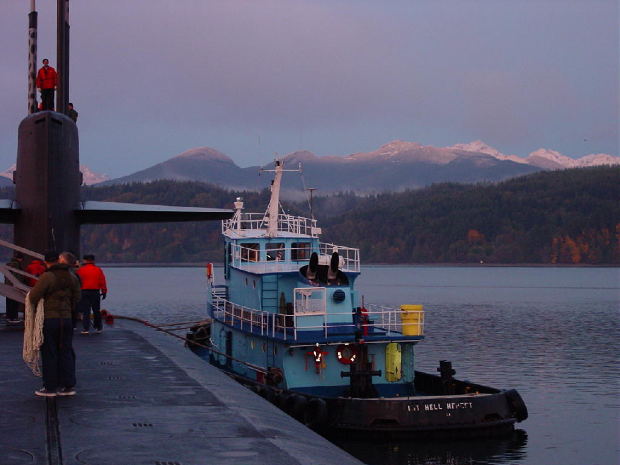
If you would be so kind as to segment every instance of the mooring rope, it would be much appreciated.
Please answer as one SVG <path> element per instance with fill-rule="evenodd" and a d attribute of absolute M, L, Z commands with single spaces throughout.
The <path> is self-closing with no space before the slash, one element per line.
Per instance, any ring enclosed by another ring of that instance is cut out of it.
<path fill-rule="evenodd" d="M 244 365 L 253 370 L 264 374 L 268 374 L 268 370 L 266 368 L 255 365 L 231 356 L 212 347 L 186 338 L 177 334 L 173 333 L 171 329 L 166 329 L 162 326 L 169 326 L 172 324 L 156 325 L 140 318 L 113 314 L 108 311 L 107 310 L 104 316 L 109 316 L 113 319 L 122 319 L 137 322 L 160 331 L 184 341 L 188 344 L 192 344 L 199 347 L 207 349 L 231 360 Z M 197 323 L 207 324 L 209 320 L 203 320 Z M 180 323 L 181 324 L 186 324 L 190 322 Z"/>
<path fill-rule="evenodd" d="M 156 325 L 159 327 L 175 326 L 191 324 L 191 325 L 204 324 L 210 322 L 209 318 L 208 320 L 189 321 L 173 323 L 161 324 Z"/>

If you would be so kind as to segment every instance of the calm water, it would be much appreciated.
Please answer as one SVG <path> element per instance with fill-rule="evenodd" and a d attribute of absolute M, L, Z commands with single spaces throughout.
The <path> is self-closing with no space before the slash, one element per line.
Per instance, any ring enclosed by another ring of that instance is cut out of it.
<path fill-rule="evenodd" d="M 615 268 L 452 267 L 366 266 L 357 284 L 368 302 L 398 306 L 403 303 L 424 304 L 426 311 L 426 340 L 417 346 L 418 370 L 434 372 L 440 359 L 451 360 L 459 378 L 497 387 L 518 388 L 531 414 L 514 436 L 507 439 L 432 443 L 403 442 L 388 444 L 340 443 L 343 447 L 369 464 L 512 464 L 613 465 L 619 463 L 619 421 L 620 339 L 619 330 L 620 270 Z M 110 291 L 105 307 L 118 313 L 140 317 L 159 323 L 200 319 L 204 314 L 204 270 L 199 268 L 107 268 Z"/>

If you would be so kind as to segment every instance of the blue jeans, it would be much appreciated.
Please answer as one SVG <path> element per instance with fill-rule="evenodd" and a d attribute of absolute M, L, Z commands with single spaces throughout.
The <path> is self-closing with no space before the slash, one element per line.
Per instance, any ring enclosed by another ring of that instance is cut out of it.
<path fill-rule="evenodd" d="M 84 331 L 88 331 L 90 327 L 90 311 L 92 310 L 94 317 L 93 325 L 95 329 L 102 330 L 102 321 L 100 311 L 100 294 L 99 290 L 81 290 L 81 299 L 79 303 L 79 309 L 82 313 L 82 322 Z"/>
<path fill-rule="evenodd" d="M 41 350 L 43 383 L 45 388 L 50 391 L 55 391 L 59 388 L 66 387 L 72 387 L 76 385 L 75 370 L 75 353 L 72 345 L 73 331 L 71 318 L 46 318 L 44 322 L 43 330 L 44 340 Z"/>

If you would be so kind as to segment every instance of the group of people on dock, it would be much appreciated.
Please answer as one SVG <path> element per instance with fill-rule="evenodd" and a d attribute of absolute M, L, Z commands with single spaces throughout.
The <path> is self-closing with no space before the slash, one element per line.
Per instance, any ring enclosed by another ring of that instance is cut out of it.
<path fill-rule="evenodd" d="M 25 271 L 35 277 L 20 276 L 23 283 L 32 287 L 26 297 L 25 306 L 7 298 L 6 316 L 8 324 L 21 323 L 17 316 L 21 306 L 25 312 L 31 312 L 32 317 L 36 319 L 36 313 L 42 311 L 42 327 L 34 330 L 42 333 L 43 342 L 40 348 L 43 387 L 35 391 L 35 395 L 47 397 L 59 395 L 66 396 L 75 394 L 75 354 L 72 343 L 73 333 L 80 319 L 82 323 L 81 335 L 90 335 L 91 311 L 94 317 L 93 328 L 95 334 L 101 333 L 103 328 L 99 301 L 106 298 L 108 290 L 105 275 L 102 269 L 95 264 L 95 255 L 85 254 L 81 266 L 72 252 L 59 253 L 51 251 L 45 253 L 43 261 L 34 258 L 26 267 L 22 268 L 24 257 L 21 252 L 14 253 L 13 258 L 7 265 L 12 268 Z M 26 333 L 24 337 L 33 337 Z"/>
<path fill-rule="evenodd" d="M 38 109 L 42 111 L 45 110 L 54 110 L 54 96 L 58 83 L 58 76 L 56 70 L 49 65 L 49 60 L 46 58 L 42 60 L 43 66 L 38 70 L 36 80 L 36 87 L 40 90 L 41 98 L 41 102 Z M 73 103 L 68 103 L 66 114 L 75 122 L 77 123 L 78 113 L 74 108 Z"/>

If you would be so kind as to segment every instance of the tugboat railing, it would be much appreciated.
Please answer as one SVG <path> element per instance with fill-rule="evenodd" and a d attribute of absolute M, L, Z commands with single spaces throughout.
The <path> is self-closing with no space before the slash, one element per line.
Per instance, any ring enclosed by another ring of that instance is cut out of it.
<path fill-rule="evenodd" d="M 308 264 L 312 250 L 308 247 L 281 247 L 276 249 L 262 250 L 258 248 L 248 247 L 238 243 L 230 243 L 230 263 L 234 267 L 254 272 L 265 273 L 297 271 L 303 264 Z M 360 272 L 360 256 L 359 249 L 322 242 L 319 245 L 319 263 L 328 265 L 332 252 L 337 252 L 340 257 L 340 270 L 348 272 Z M 258 241 L 256 245 L 260 247 Z"/>
<path fill-rule="evenodd" d="M 285 214 L 278 214 L 277 230 L 294 234 L 305 235 L 312 237 L 317 237 L 322 232 L 317 226 L 317 220 L 313 219 Z M 234 217 L 230 219 L 222 221 L 222 233 L 229 231 L 252 231 L 266 229 L 267 225 L 267 220 L 264 213 L 243 213 L 238 217 Z"/>
<path fill-rule="evenodd" d="M 328 243 L 321 242 L 319 245 L 321 256 L 331 256 L 332 252 L 337 252 L 340 257 L 340 269 L 344 271 L 356 272 L 360 272 L 360 256 L 359 249 Z"/>
<path fill-rule="evenodd" d="M 378 305 L 369 305 L 360 318 L 351 312 L 326 313 L 320 316 L 322 320 L 320 324 L 304 324 L 304 315 L 293 315 L 269 312 L 248 307 L 231 302 L 216 294 L 212 294 L 212 317 L 228 325 L 236 327 L 243 331 L 276 339 L 298 341 L 303 338 L 304 333 L 311 332 L 320 332 L 326 340 L 331 336 L 351 336 L 357 333 L 363 337 L 383 336 L 387 338 L 407 335 L 422 336 L 424 332 L 424 311 L 417 312 L 417 319 L 405 321 L 401 319 L 402 310 Z M 336 321 L 340 315 L 342 321 Z"/>

